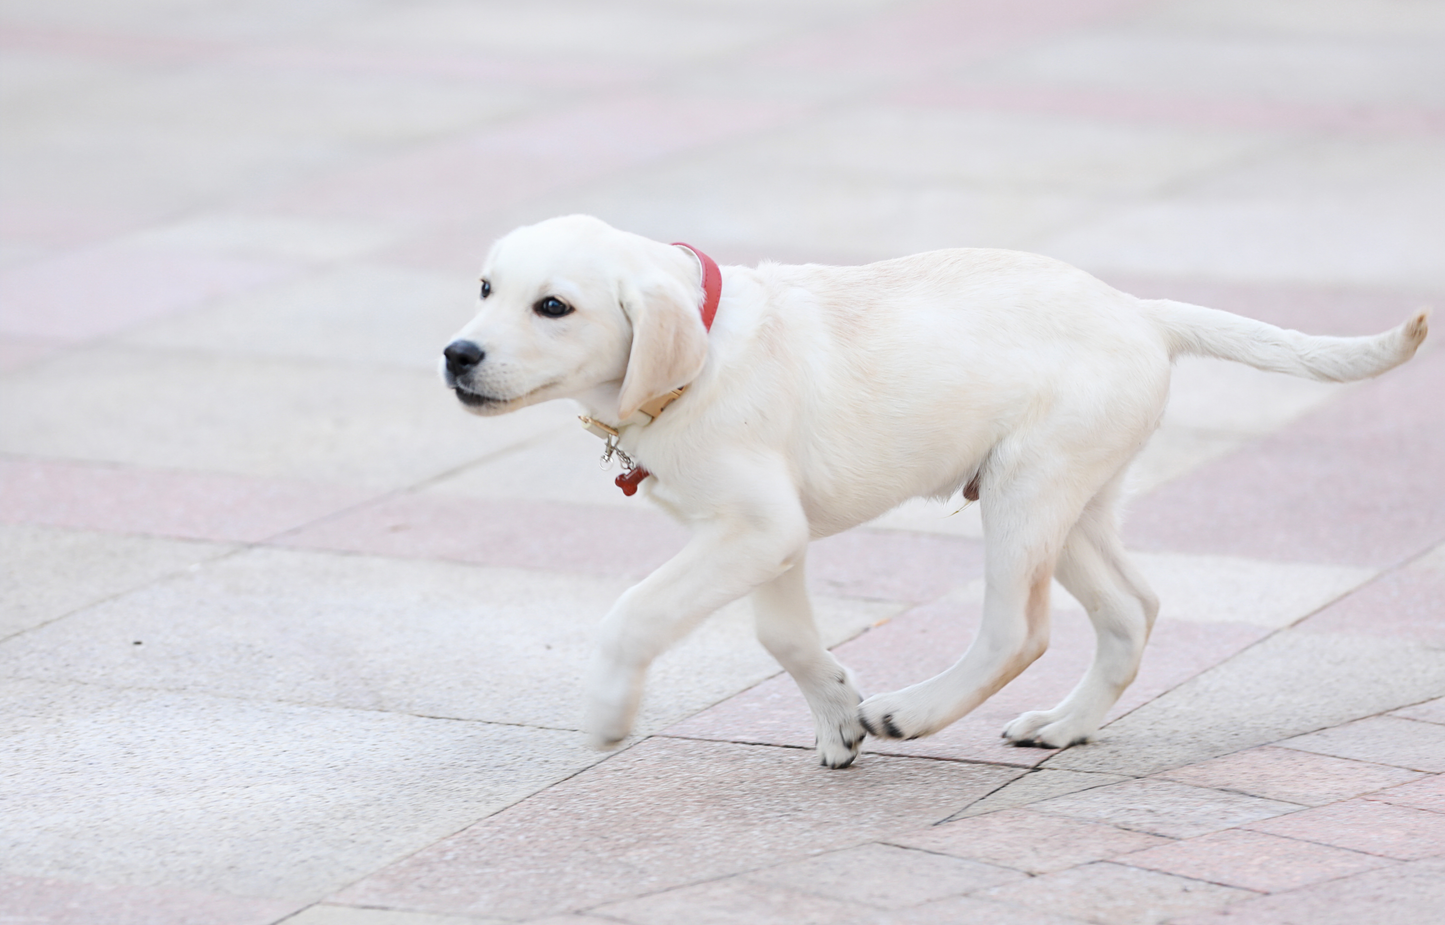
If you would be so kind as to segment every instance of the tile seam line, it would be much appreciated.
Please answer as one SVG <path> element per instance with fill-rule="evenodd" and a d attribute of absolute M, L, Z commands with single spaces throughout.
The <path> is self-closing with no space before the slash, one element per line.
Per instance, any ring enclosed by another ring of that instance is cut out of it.
<path fill-rule="evenodd" d="M 649 734 L 647 738 L 656 738 L 705 743 L 738 745 L 750 747 L 777 748 L 808 752 L 814 751 L 817 747 L 774 742 L 759 741 L 741 738 L 711 738 L 695 735 L 678 734 L 662 731 Z M 941 762 L 952 764 L 1012 770 L 1027 773 L 1030 769 L 1023 766 L 993 762 L 972 758 L 959 758 L 931 755 L 915 755 L 881 752 L 860 752 L 857 760 L 867 756 L 879 758 Z M 848 768 L 829 770 L 846 774 Z"/>
<path fill-rule="evenodd" d="M 0 680 L 30 682 L 59 687 L 70 685 L 114 691 L 193 696 L 250 704 L 273 704 L 329 711 L 409 718 L 510 728 L 530 729 L 579 735 L 581 731 L 576 728 L 529 723 L 418 713 L 370 707 L 309 701 L 280 697 L 251 696 L 200 689 L 146 685 L 132 685 L 74 678 L 55 678 L 5 673 L 0 675 Z M 610 754 L 619 754 L 655 734 L 641 736 Z"/>

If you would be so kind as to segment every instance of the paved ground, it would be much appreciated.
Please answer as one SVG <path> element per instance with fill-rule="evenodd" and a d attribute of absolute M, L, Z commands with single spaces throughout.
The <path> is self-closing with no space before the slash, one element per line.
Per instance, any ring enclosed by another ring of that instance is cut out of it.
<path fill-rule="evenodd" d="M 1170 416 L 1139 466 L 1127 537 L 1166 603 L 1143 673 L 1095 744 L 1055 753 L 1002 747 L 997 732 L 1018 711 L 1051 705 L 1080 674 L 1091 645 L 1082 612 L 1058 595 L 1053 650 L 993 701 L 939 737 L 877 744 L 845 773 L 815 767 L 806 707 L 751 636 L 746 605 L 730 607 L 656 667 L 638 738 L 617 755 L 588 752 L 576 730 L 579 672 L 591 627 L 616 595 L 678 546 L 679 529 L 615 490 L 595 462 L 599 447 L 559 405 L 486 422 L 462 414 L 432 371 L 439 348 L 471 311 L 478 258 L 493 236 L 523 221 L 582 210 L 661 240 L 691 240 L 721 260 L 863 261 L 955 244 L 1015 247 L 1064 257 L 1137 294 L 1180 297 L 1325 334 L 1372 333 L 1445 295 L 1445 3 L 1429 0 L 609 2 L 5 0 L 3 9 L 3 302 L 0 306 L 0 730 L 0 923 L 384 925 L 652 923 L 1421 923 L 1445 906 L 1445 329 L 1408 366 L 1374 382 L 1334 388 L 1207 362 L 1180 364 Z M 963 651 L 978 612 L 981 557 L 975 513 L 919 504 L 816 546 L 810 570 L 826 633 L 871 693 L 925 678 Z"/>

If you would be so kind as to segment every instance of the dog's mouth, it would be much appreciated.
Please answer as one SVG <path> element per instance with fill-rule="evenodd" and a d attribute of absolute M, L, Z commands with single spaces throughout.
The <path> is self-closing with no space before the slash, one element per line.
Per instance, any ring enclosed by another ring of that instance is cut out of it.
<path fill-rule="evenodd" d="M 454 385 L 453 389 L 458 399 L 464 404 L 470 407 L 481 407 L 506 403 L 507 400 L 495 398 L 471 391 L 459 385 Z"/>

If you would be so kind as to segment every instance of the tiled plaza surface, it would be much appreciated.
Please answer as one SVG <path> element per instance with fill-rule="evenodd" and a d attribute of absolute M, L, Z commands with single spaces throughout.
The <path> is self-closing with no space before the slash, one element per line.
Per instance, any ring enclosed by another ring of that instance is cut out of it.
<path fill-rule="evenodd" d="M 1142 672 L 1094 743 L 1056 752 L 1005 747 L 998 731 L 1020 711 L 1049 707 L 1078 680 L 1093 645 L 1083 612 L 1057 592 L 1052 649 L 997 697 L 937 737 L 904 743 L 873 740 L 848 771 L 817 768 L 803 699 L 753 638 L 747 602 L 730 606 L 655 666 L 636 737 L 612 755 L 588 751 L 578 730 L 580 671 L 593 627 L 617 594 L 679 547 L 683 531 L 598 471 L 599 446 L 559 403 L 488 421 L 464 415 L 434 375 L 438 350 L 471 313 L 480 254 L 505 229 L 555 214 L 585 211 L 659 240 L 690 240 L 725 264 L 764 260 L 855 263 L 953 245 L 1047 252 L 1140 296 L 1173 296 L 1324 334 L 1374 333 L 1445 299 L 1445 4 L 1435 0 L 897 0 L 482 1 L 464 0 L 6 0 L 0 4 L 0 844 L 0 923 L 64 925 L 601 925 L 1427 923 L 1445 910 L 1445 319 L 1414 361 L 1376 381 L 1335 387 L 1204 360 L 1180 363 L 1167 419 L 1136 468 L 1125 536 L 1165 603 Z M 871 694 L 922 680 L 961 654 L 979 617 L 982 565 L 977 510 L 918 503 L 814 547 L 808 568 L 826 638 Z"/>

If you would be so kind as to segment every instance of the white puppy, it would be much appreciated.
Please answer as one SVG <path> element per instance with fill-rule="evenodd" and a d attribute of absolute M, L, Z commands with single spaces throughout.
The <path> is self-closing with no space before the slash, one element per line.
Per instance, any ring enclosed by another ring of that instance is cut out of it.
<path fill-rule="evenodd" d="M 1029 665 L 1048 646 L 1050 581 L 1054 576 L 1086 607 L 1098 636 L 1095 661 L 1072 693 L 1052 710 L 1022 714 L 1003 731 L 1014 744 L 1059 747 L 1088 740 L 1136 672 L 1158 605 L 1118 539 L 1114 509 L 1125 469 L 1156 428 L 1166 405 L 1172 358 L 1187 354 L 1226 358 L 1266 369 L 1337 382 L 1374 376 L 1410 358 L 1427 333 L 1426 312 L 1377 337 L 1313 337 L 1219 311 L 1165 300 L 1138 300 L 1054 259 L 997 249 L 944 250 L 857 267 L 760 265 L 722 268 L 721 300 L 710 332 L 701 319 L 704 261 L 690 250 L 619 231 L 591 217 L 568 216 L 517 229 L 496 243 L 483 266 L 479 312 L 446 349 L 442 375 L 470 411 L 491 416 L 553 398 L 574 398 L 650 476 L 642 483 L 651 499 L 692 528 L 693 538 L 675 557 L 622 596 L 605 618 L 588 678 L 585 728 L 599 747 L 615 745 L 629 733 L 650 662 L 714 610 L 751 592 L 760 640 L 802 688 L 814 716 L 821 762 L 834 769 L 852 763 L 865 733 L 909 739 L 936 732 L 968 713 Z M 947 498 L 960 492 L 980 499 L 986 550 L 986 589 L 981 627 L 962 659 L 936 678 L 862 701 L 849 674 L 820 643 L 804 588 L 807 543 L 870 520 L 912 497 Z M 653 400 L 685 385 L 682 395 L 660 412 Z"/>

